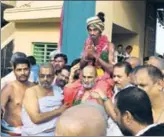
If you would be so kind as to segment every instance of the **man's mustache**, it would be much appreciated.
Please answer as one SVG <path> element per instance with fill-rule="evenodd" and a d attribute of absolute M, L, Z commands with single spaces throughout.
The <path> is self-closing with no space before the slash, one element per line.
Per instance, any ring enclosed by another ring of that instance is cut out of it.
<path fill-rule="evenodd" d="M 91 37 L 96 35 L 92 34 L 91 33 Z"/>
<path fill-rule="evenodd" d="M 95 35 L 91 35 L 91 38 L 95 38 L 96 36 Z"/>
<path fill-rule="evenodd" d="M 41 83 L 45 84 L 49 84 L 49 82 L 47 81 L 45 81 Z"/>
<path fill-rule="evenodd" d="M 22 75 L 19 77 L 29 77 L 26 75 Z"/>

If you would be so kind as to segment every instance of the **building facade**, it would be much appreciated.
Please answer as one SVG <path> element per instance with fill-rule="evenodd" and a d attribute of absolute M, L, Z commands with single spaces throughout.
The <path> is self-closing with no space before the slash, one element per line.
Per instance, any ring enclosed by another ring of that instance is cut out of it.
<path fill-rule="evenodd" d="M 101 11 L 105 13 L 105 27 L 104 34 L 108 36 L 109 40 L 116 45 L 121 44 L 125 46 L 129 45 L 133 45 L 133 50 L 132 55 L 138 57 L 142 58 L 146 56 L 150 55 L 154 53 L 155 31 L 154 21 L 152 17 L 155 18 L 156 7 L 151 7 L 155 5 L 148 1 L 75 1 L 33 1 L 16 1 L 15 7 L 5 10 L 4 15 L 4 19 L 9 22 L 14 24 L 14 31 L 12 37 L 9 41 L 12 39 L 14 44 L 13 52 L 19 51 L 24 52 L 28 55 L 34 55 L 37 59 L 38 63 L 44 62 L 48 60 L 49 53 L 57 48 L 60 36 L 60 30 L 61 26 L 60 22 L 62 9 L 63 6 L 64 12 L 62 40 L 62 46 L 61 50 L 68 55 L 69 63 L 74 59 L 80 57 L 84 44 L 86 37 L 87 39 L 86 20 L 87 18 L 95 15 Z M 6 43 L 1 43 L 2 47 L 1 48 L 5 47 Z M 150 14 L 154 16 L 147 18 L 146 16 Z M 152 24 L 148 24 L 151 20 Z M 150 50 L 149 45 L 152 45 Z M 149 31 L 153 29 L 153 31 Z"/>

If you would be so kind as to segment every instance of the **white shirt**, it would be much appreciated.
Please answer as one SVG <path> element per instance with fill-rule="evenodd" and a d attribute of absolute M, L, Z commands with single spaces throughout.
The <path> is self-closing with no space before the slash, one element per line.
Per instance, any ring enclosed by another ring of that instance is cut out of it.
<path fill-rule="evenodd" d="M 125 53 L 125 57 L 128 58 L 132 56 L 126 52 Z"/>
<path fill-rule="evenodd" d="M 16 80 L 16 78 L 14 72 L 13 71 L 11 72 L 1 79 L 1 90 L 9 83 L 15 80 Z M 30 72 L 30 75 L 28 80 L 31 82 L 35 81 L 33 79 L 33 72 Z"/>
<path fill-rule="evenodd" d="M 120 129 L 114 121 L 110 118 L 109 117 L 108 122 L 107 132 L 106 136 L 123 136 L 123 135 Z"/>
<path fill-rule="evenodd" d="M 152 124 L 143 129 L 138 132 L 135 136 L 140 136 L 141 135 L 151 128 L 157 126 L 157 124 Z"/>
<path fill-rule="evenodd" d="M 134 86 L 135 85 L 129 84 L 124 87 L 125 88 L 119 89 L 115 86 L 114 87 L 114 94 L 112 98 L 112 102 L 114 103 L 115 95 L 116 97 L 117 93 L 124 89 L 126 89 L 126 88 Z"/>

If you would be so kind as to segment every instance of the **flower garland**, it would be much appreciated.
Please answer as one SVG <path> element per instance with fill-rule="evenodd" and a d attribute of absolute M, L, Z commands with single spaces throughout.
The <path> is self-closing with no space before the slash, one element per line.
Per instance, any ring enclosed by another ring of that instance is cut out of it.
<path fill-rule="evenodd" d="M 98 41 L 98 45 L 95 46 L 96 53 L 97 53 L 99 57 L 103 51 L 108 51 L 109 43 L 107 36 L 103 35 L 101 36 L 100 36 Z M 85 54 L 87 50 L 89 45 L 92 45 L 93 43 L 90 37 L 86 40 L 86 41 L 84 49 L 84 54 Z"/>

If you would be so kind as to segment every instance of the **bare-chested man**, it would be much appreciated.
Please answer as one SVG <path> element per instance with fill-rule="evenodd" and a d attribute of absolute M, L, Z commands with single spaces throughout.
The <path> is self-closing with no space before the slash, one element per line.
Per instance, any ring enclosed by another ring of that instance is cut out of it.
<path fill-rule="evenodd" d="M 57 87 L 57 86 L 52 84 L 54 79 L 54 69 L 52 65 L 53 64 L 47 63 L 49 64 L 43 64 L 40 66 L 39 75 L 39 85 L 34 86 L 30 88 L 26 91 L 23 103 L 22 112 L 22 120 L 23 124 L 22 131 L 22 136 L 53 136 L 56 125 L 56 121 L 58 116 L 69 107 L 68 106 L 67 104 L 62 105 L 63 97 L 61 88 Z"/>
<path fill-rule="evenodd" d="M 16 77 L 16 80 L 7 85 L 2 91 L 1 98 L 1 118 L 3 119 L 1 125 L 2 128 L 1 133 L 2 136 L 20 136 L 21 134 L 21 128 L 22 124 L 21 117 L 22 101 L 23 101 L 24 94 L 27 88 L 33 85 L 32 83 L 28 81 L 29 76 L 30 72 L 30 65 L 29 61 L 25 58 L 20 58 L 16 60 L 13 65 L 14 69 L 14 73 Z"/>

